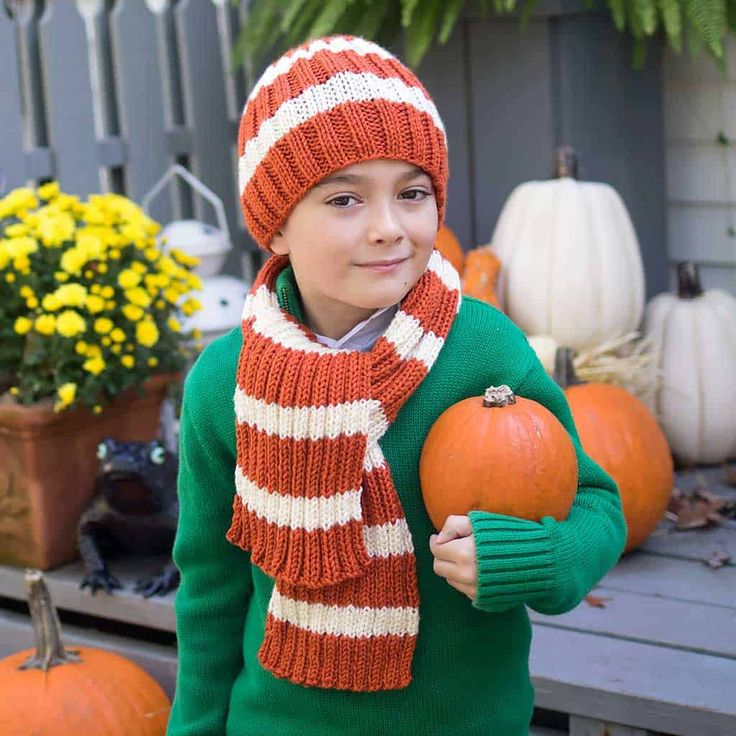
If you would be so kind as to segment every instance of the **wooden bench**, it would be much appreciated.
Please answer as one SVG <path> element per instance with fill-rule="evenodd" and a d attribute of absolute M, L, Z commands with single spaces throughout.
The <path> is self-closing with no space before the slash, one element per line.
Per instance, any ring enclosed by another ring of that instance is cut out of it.
<path fill-rule="evenodd" d="M 533 640 L 530 664 L 538 708 L 566 714 L 570 736 L 642 736 L 659 733 L 686 736 L 736 736 L 736 567 L 730 565 L 711 570 L 705 563 L 715 551 L 726 552 L 736 562 L 736 524 L 732 521 L 714 529 L 674 533 L 663 523 L 641 550 L 624 557 L 592 593 L 607 600 L 603 609 L 584 602 L 565 615 L 550 617 L 532 613 Z M 47 581 L 63 620 L 73 612 L 85 614 L 85 626 L 64 624 L 66 644 L 103 646 L 136 660 L 158 680 L 171 697 L 174 692 L 176 669 L 174 594 L 146 601 L 129 591 L 135 579 L 156 566 L 149 561 L 131 560 L 114 568 L 127 589 L 110 596 L 78 591 L 82 565 L 76 563 L 47 573 Z M 0 657 L 32 644 L 29 619 L 16 602 L 25 596 L 22 570 L 0 566 Z M 718 468 L 705 471 L 712 490 L 736 498 L 736 490 L 716 485 L 722 473 Z M 698 481 L 695 473 L 680 473 L 678 484 L 689 489 Z M 552 736 L 563 732 L 534 724 L 532 736 Z M 96 629 L 103 624 L 114 633 Z"/>

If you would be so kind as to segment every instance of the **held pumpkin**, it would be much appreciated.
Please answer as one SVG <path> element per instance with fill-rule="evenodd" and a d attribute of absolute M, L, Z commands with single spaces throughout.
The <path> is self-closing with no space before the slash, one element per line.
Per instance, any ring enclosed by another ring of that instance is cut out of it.
<path fill-rule="evenodd" d="M 625 553 L 640 546 L 656 527 L 667 507 L 674 481 L 672 459 L 667 441 L 654 416 L 644 404 L 623 388 L 614 385 L 594 382 L 584 383 L 577 378 L 572 362 L 572 351 L 565 347 L 557 349 L 554 378 L 564 390 L 584 449 L 617 483 L 621 499 L 622 509 L 628 529 Z"/>
<path fill-rule="evenodd" d="M 455 268 L 459 274 L 463 274 L 465 259 L 465 255 L 462 246 L 452 230 L 446 225 L 444 225 L 438 230 L 434 246 Z"/>
<path fill-rule="evenodd" d="M 591 347 L 635 330 L 642 316 L 644 303 L 644 275 L 638 240 L 626 208 L 618 193 L 607 183 L 578 181 L 576 156 L 570 147 L 558 150 L 556 180 L 523 182 L 512 191 L 500 214 L 491 239 L 493 250 L 503 265 L 497 287 L 502 308 L 526 334 L 545 334 L 554 337 L 561 344 L 576 348 Z"/>
<path fill-rule="evenodd" d="M 536 521 L 547 515 L 561 521 L 567 517 L 577 489 L 577 458 L 573 444 L 566 430 L 549 410 L 534 401 L 517 396 L 506 385 L 487 389 L 484 396 L 465 399 L 448 408 L 433 424 L 423 446 L 419 468 L 422 493 L 427 512 L 436 529 L 440 531 L 449 515 L 464 515 L 475 509 Z"/>
<path fill-rule="evenodd" d="M 0 660 L 0 733 L 4 736 L 63 736 L 67 734 L 104 734 L 108 736 L 164 736 L 166 729 L 170 707 L 168 697 L 154 679 L 137 665 L 124 657 L 99 649 L 83 647 L 73 651 L 66 650 L 61 641 L 60 625 L 41 571 L 27 570 L 26 577 L 28 600 L 36 641 L 36 650 L 21 651 Z"/>

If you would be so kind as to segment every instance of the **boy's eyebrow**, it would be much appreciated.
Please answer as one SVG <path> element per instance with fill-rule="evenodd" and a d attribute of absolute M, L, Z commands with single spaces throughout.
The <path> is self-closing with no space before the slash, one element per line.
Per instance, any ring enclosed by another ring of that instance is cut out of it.
<path fill-rule="evenodd" d="M 358 174 L 348 174 L 338 172 L 329 176 L 314 185 L 315 188 L 329 184 L 340 183 L 354 184 L 365 181 L 366 177 Z M 401 180 L 410 180 L 422 175 L 427 175 L 425 171 L 417 166 L 415 166 L 405 172 L 398 178 Z"/>

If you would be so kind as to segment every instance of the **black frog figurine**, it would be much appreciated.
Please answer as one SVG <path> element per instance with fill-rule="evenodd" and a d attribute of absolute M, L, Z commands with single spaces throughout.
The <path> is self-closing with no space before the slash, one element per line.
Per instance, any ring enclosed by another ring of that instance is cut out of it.
<path fill-rule="evenodd" d="M 108 560 L 126 554 L 171 554 L 178 519 L 177 476 L 177 457 L 156 440 L 148 442 L 122 441 L 106 438 L 97 446 L 100 471 L 95 483 L 95 495 L 89 506 L 80 516 L 77 529 L 78 546 L 85 568 L 85 575 L 79 587 L 89 587 L 94 595 L 99 588 L 111 593 L 122 586 L 108 568 Z M 162 571 L 152 579 L 136 581 L 135 591 L 146 597 L 165 594 L 179 585 L 179 573 L 170 557 Z"/>

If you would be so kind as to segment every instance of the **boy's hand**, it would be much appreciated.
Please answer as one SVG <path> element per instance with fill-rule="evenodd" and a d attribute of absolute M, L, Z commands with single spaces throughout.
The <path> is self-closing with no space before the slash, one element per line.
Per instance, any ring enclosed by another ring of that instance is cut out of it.
<path fill-rule="evenodd" d="M 448 517 L 441 531 L 430 536 L 430 549 L 435 558 L 434 563 L 434 572 L 447 580 L 450 585 L 474 600 L 476 595 L 477 581 L 477 569 L 475 544 L 470 520 L 468 516 L 453 515 Z"/>

